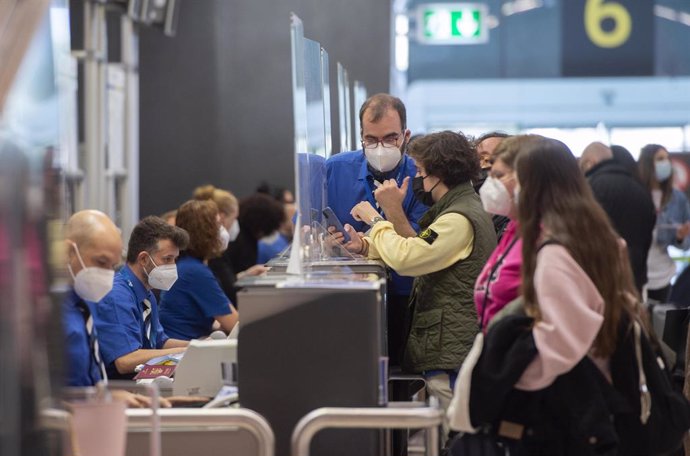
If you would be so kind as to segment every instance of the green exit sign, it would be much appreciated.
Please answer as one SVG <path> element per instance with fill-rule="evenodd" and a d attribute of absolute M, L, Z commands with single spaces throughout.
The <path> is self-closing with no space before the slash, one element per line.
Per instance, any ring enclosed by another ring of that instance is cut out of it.
<path fill-rule="evenodd" d="M 488 42 L 488 32 L 487 23 L 488 9 L 486 4 L 476 3 L 444 3 L 442 4 L 423 4 L 418 7 L 418 38 L 420 42 L 427 44 L 479 44 Z"/>

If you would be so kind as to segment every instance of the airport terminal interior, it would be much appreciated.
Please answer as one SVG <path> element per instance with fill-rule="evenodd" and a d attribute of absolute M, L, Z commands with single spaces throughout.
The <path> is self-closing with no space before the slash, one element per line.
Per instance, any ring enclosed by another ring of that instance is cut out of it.
<path fill-rule="evenodd" d="M 0 456 L 109 456 L 258 455 L 271 456 L 690 455 L 690 150 L 690 1 L 679 0 L 0 0 Z"/>

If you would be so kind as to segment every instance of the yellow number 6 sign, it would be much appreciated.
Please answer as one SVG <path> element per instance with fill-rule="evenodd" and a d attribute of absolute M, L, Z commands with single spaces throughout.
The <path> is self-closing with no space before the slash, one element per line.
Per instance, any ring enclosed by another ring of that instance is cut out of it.
<path fill-rule="evenodd" d="M 623 5 L 617 2 L 605 2 L 605 0 L 587 0 L 585 5 L 584 20 L 586 33 L 589 39 L 597 46 L 603 48 L 615 48 L 621 46 L 627 41 L 631 34 L 632 28 L 632 20 L 629 12 Z M 602 26 L 604 20 L 611 19 L 615 26 L 610 30 L 604 30 Z"/>

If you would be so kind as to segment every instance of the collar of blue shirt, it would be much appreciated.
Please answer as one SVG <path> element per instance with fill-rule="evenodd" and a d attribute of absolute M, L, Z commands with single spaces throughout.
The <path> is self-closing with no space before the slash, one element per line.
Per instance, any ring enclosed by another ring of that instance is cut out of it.
<path fill-rule="evenodd" d="M 126 281 L 132 291 L 134 292 L 137 302 L 141 303 L 147 297 L 153 304 L 155 299 L 154 295 L 146 287 L 142 282 L 134 273 L 129 266 L 130 265 L 125 265 L 120 271 L 120 273 Z"/>

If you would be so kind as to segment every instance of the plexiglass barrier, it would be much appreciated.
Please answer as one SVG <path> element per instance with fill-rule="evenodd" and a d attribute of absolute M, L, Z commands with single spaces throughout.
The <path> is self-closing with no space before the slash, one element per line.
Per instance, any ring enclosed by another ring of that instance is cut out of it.
<path fill-rule="evenodd" d="M 348 72 L 342 64 L 338 61 L 337 66 L 337 83 L 338 87 L 339 113 L 340 152 L 353 150 L 353 146 L 351 142 L 352 136 L 352 128 L 350 102 L 350 96 Z"/>
<path fill-rule="evenodd" d="M 57 68 L 61 68 L 60 56 L 55 47 L 54 32 L 64 31 L 67 25 L 58 23 L 67 16 L 59 13 L 50 17 L 49 2 L 9 2 L 0 7 L 3 24 L 0 28 L 0 40 L 8 46 L 0 46 L 0 101 L 0 148 L 0 373 L 0 455 L 15 456 L 22 454 L 41 455 L 49 453 L 48 439 L 38 429 L 36 412 L 60 381 L 62 328 L 57 299 L 51 299 L 50 291 L 55 289 L 59 278 L 56 271 L 63 263 L 60 252 L 62 209 L 62 191 L 58 156 L 61 143 L 60 126 L 59 95 L 55 74 Z M 57 2 L 53 5 L 66 7 L 66 2 Z"/>
<path fill-rule="evenodd" d="M 329 65 L 328 53 L 315 41 L 305 38 L 301 21 L 294 13 L 291 18 L 292 80 L 294 114 L 296 197 L 298 212 L 288 272 L 300 274 L 309 272 L 310 264 L 327 258 L 338 257 L 352 257 L 328 233 L 324 221 L 323 211 L 327 204 L 326 177 L 326 160 L 332 153 Z"/>
<path fill-rule="evenodd" d="M 353 144 L 359 144 L 359 138 L 361 131 L 361 124 L 359 116 L 359 108 L 363 105 L 367 98 L 367 91 L 365 86 L 362 81 L 355 80 L 354 83 L 353 94 L 355 111 L 353 117 L 355 126 L 353 132 Z"/>

